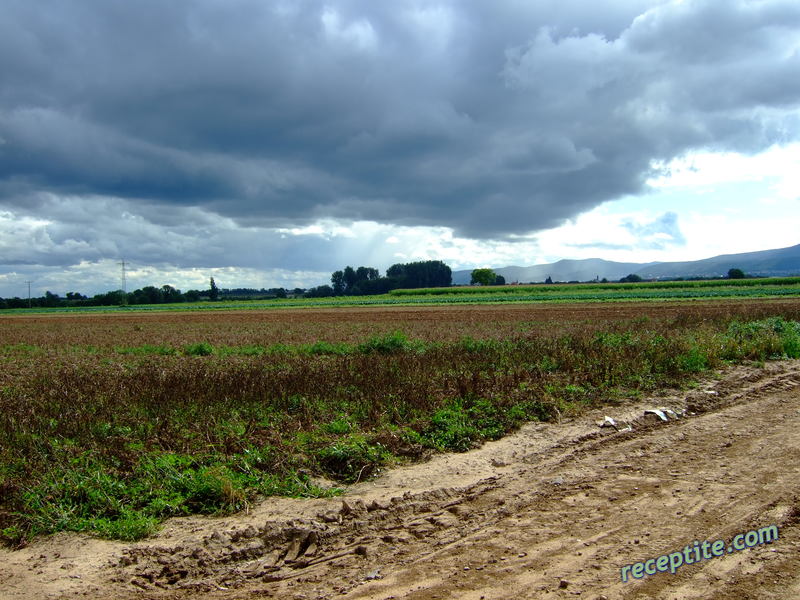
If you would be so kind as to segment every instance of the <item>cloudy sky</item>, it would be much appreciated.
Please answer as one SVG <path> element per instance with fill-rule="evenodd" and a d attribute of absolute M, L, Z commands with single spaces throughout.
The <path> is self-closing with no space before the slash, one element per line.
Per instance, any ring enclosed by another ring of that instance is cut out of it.
<path fill-rule="evenodd" d="M 206 287 L 212 275 L 221 287 L 304 287 L 328 282 L 330 272 L 347 264 L 386 268 L 396 262 L 440 258 L 456 269 L 544 263 L 564 258 L 597 257 L 622 261 L 685 260 L 800 244 L 800 4 L 795 0 L 536 0 L 396 0 L 286 0 L 0 0 L 0 296 L 25 296 L 29 280 L 35 296 L 45 291 L 94 293 L 120 287 L 119 260 L 128 261 L 128 288 L 169 283 L 183 289 Z"/>

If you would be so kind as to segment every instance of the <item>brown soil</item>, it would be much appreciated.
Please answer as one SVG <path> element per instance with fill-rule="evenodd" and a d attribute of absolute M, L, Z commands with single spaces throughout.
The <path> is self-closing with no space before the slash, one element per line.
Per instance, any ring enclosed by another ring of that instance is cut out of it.
<path fill-rule="evenodd" d="M 464 336 L 479 338 L 504 338 L 515 334 L 594 323 L 627 321 L 633 319 L 703 319 L 741 317 L 751 319 L 779 315 L 789 318 L 800 318 L 800 298 L 778 299 L 741 299 L 700 301 L 510 304 L 407 307 L 348 307 L 256 310 L 211 310 L 114 313 L 0 314 L 0 345 L 22 343 L 61 348 L 71 345 L 105 346 L 149 344 L 180 344 L 201 341 L 229 345 L 314 342 L 318 340 L 360 342 L 369 337 L 399 329 L 413 339 L 434 340 L 457 340 Z"/>
<path fill-rule="evenodd" d="M 138 324 L 149 322 L 173 322 L 177 315 L 182 322 L 278 322 L 285 323 L 310 321 L 332 323 L 363 320 L 371 322 L 390 321 L 429 321 L 438 322 L 443 319 L 456 322 L 490 320 L 529 321 L 554 321 L 561 322 L 574 320 L 655 317 L 672 317 L 689 313 L 708 316 L 733 314 L 745 307 L 778 307 L 783 310 L 800 308 L 800 298 L 773 299 L 750 299 L 629 302 L 588 302 L 496 304 L 411 306 L 377 306 L 285 308 L 239 310 L 146 311 L 138 311 L 132 306 L 131 312 L 26 314 L 20 313 L 1 315 L 4 319 L 38 322 L 45 320 L 73 321 L 83 323 L 87 321 L 112 323 L 127 322 Z"/>
<path fill-rule="evenodd" d="M 597 412 L 557 424 L 529 424 L 518 433 L 465 454 L 437 456 L 428 463 L 393 470 L 351 488 L 343 498 L 315 500 L 269 499 L 245 513 L 225 518 L 186 518 L 169 521 L 157 537 L 140 543 L 107 542 L 73 534 L 60 534 L 17 551 L 0 550 L 0 595 L 1 599 L 80 598 L 221 598 L 360 599 L 653 598 L 772 599 L 800 597 L 800 360 L 728 370 L 691 391 Z M 777 541 L 625 583 L 620 578 L 622 566 L 678 551 L 698 540 L 731 540 L 738 534 L 775 524 L 780 532 Z M 665 423 L 643 410 L 663 405 L 688 415 Z M 596 425 L 607 414 L 618 420 L 620 430 Z"/>

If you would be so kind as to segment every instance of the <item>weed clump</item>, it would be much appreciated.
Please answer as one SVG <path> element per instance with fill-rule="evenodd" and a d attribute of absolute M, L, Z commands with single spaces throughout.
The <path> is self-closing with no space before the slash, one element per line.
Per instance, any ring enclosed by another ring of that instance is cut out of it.
<path fill-rule="evenodd" d="M 210 343 L 206 342 L 199 342 L 184 346 L 183 351 L 186 355 L 193 356 L 208 356 L 214 354 L 214 347 Z"/>
<path fill-rule="evenodd" d="M 409 340 L 405 334 L 400 331 L 395 331 L 383 336 L 372 337 L 361 344 L 357 345 L 357 350 L 364 354 L 378 353 L 385 354 L 391 354 L 411 350 L 415 347 Z"/>

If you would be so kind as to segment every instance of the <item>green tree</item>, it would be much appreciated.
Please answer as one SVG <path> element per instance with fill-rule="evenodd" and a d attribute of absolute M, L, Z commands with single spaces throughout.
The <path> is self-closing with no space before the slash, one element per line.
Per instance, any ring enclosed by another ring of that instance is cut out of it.
<path fill-rule="evenodd" d="M 343 274 L 343 278 L 345 285 L 345 294 L 351 294 L 354 287 L 358 280 L 357 279 L 356 271 L 349 265 L 344 268 Z"/>
<path fill-rule="evenodd" d="M 379 271 L 375 268 L 360 266 L 356 271 L 357 282 L 377 280 L 380 276 Z"/>
<path fill-rule="evenodd" d="M 393 265 L 387 269 L 386 276 L 397 283 L 393 287 L 409 288 L 432 287 L 449 287 L 452 283 L 452 272 L 449 266 L 437 260 L 421 261 L 409 263 L 401 263 Z"/>
<path fill-rule="evenodd" d="M 627 283 L 640 282 L 643 280 L 642 279 L 639 275 L 635 274 L 630 274 L 620 279 L 620 282 Z"/>
<path fill-rule="evenodd" d="M 506 285 L 506 281 L 504 277 L 504 276 L 497 274 L 495 280 L 494 285 Z"/>
<path fill-rule="evenodd" d="M 360 294 L 366 295 L 383 294 L 388 292 L 396 287 L 396 280 L 388 277 L 380 277 L 378 278 L 359 282 L 356 286 L 355 290 Z"/>
<path fill-rule="evenodd" d="M 114 291 L 110 291 L 104 294 L 96 294 L 91 301 L 91 305 L 102 306 L 125 305 L 128 303 L 127 294 L 121 290 L 116 290 Z"/>
<path fill-rule="evenodd" d="M 213 301 L 218 300 L 219 296 L 219 290 L 215 282 L 213 277 L 211 277 L 210 282 L 209 299 Z"/>
<path fill-rule="evenodd" d="M 307 290 L 304 295 L 305 297 L 310 298 L 330 297 L 334 295 L 332 286 L 327 285 L 321 285 Z"/>
<path fill-rule="evenodd" d="M 132 302 L 142 304 L 152 304 L 161 303 L 163 299 L 162 291 L 153 286 L 145 286 L 144 288 L 138 289 L 133 292 L 134 300 Z"/>
<path fill-rule="evenodd" d="M 745 273 L 741 269 L 737 268 L 731 268 L 728 272 L 727 278 L 732 279 L 745 279 Z"/>
<path fill-rule="evenodd" d="M 339 270 L 332 273 L 331 279 L 332 287 L 334 294 L 338 296 L 344 294 L 345 288 L 345 284 L 343 271 Z"/>
<path fill-rule="evenodd" d="M 471 284 L 490 285 L 494 284 L 497 276 L 493 270 L 488 268 L 484 268 L 482 269 L 474 269 L 471 274 Z"/>
<path fill-rule="evenodd" d="M 403 277 L 405 274 L 405 267 L 407 266 L 401 263 L 397 263 L 399 264 L 395 264 L 388 268 L 386 273 L 387 277 L 396 278 L 398 279 Z"/>
<path fill-rule="evenodd" d="M 60 299 L 58 295 L 53 293 L 47 290 L 44 299 L 43 305 L 47 307 L 57 307 L 60 303 Z"/>
<path fill-rule="evenodd" d="M 173 287 L 167 284 L 162 286 L 161 291 L 163 302 L 168 303 L 180 302 L 183 300 L 183 296 L 180 290 Z"/>

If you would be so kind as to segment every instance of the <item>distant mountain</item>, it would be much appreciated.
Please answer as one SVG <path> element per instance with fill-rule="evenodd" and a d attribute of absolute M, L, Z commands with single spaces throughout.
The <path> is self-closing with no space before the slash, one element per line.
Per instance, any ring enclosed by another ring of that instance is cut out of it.
<path fill-rule="evenodd" d="M 740 268 L 748 275 L 771 276 L 777 276 L 796 275 L 800 274 L 800 244 L 787 248 L 736 254 L 723 255 L 696 261 L 655 263 L 650 265 L 644 265 L 635 273 L 646 279 L 651 279 L 681 277 L 717 277 L 726 276 L 730 268 Z"/>
<path fill-rule="evenodd" d="M 747 275 L 775 276 L 800 275 L 800 244 L 787 248 L 718 256 L 695 261 L 675 262 L 623 263 L 594 258 L 579 260 L 563 260 L 553 263 L 526 267 L 512 266 L 493 269 L 498 274 L 504 276 L 507 282 L 542 282 L 549 276 L 554 281 L 589 281 L 596 278 L 600 279 L 617 280 L 631 273 L 639 275 L 644 279 L 659 279 L 683 277 L 723 277 L 732 268 L 742 269 Z M 453 285 L 466 285 L 470 283 L 471 270 L 453 271 Z"/>
<path fill-rule="evenodd" d="M 493 269 L 498 274 L 503 275 L 508 283 L 515 282 L 542 282 L 549 276 L 555 281 L 585 281 L 597 278 L 619 279 L 644 267 L 658 264 L 626 263 L 614 262 L 601 259 L 593 259 L 573 260 L 566 259 L 550 264 L 545 264 L 526 267 L 512 266 Z M 471 270 L 453 272 L 453 283 L 457 285 L 465 285 L 470 283 L 471 275 Z"/>

